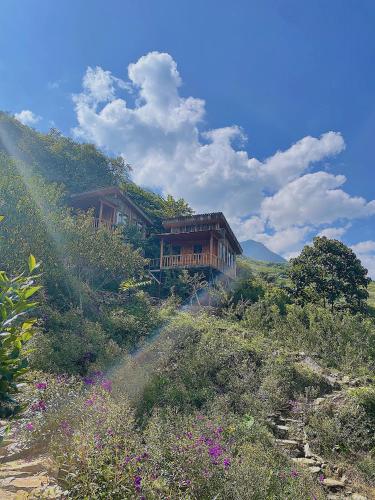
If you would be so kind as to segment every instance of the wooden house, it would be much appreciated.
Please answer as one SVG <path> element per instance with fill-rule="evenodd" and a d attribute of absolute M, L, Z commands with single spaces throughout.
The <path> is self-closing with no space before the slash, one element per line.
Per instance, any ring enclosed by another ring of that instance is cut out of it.
<path fill-rule="evenodd" d="M 147 230 L 152 224 L 152 222 L 142 209 L 135 204 L 124 192 L 117 187 L 113 186 L 71 195 L 70 203 L 73 207 L 84 210 L 94 209 L 94 214 L 93 223 L 94 227 L 98 227 L 104 225 L 111 229 L 120 224 L 132 224 L 136 225 L 146 238 Z"/>
<path fill-rule="evenodd" d="M 188 269 L 205 270 L 222 273 L 231 279 L 236 277 L 236 256 L 242 254 L 242 248 L 222 212 L 202 214 L 172 218 L 163 221 L 164 232 L 156 235 L 160 241 L 160 258 L 151 260 L 151 269 L 154 271 L 166 269 L 186 268 Z"/>

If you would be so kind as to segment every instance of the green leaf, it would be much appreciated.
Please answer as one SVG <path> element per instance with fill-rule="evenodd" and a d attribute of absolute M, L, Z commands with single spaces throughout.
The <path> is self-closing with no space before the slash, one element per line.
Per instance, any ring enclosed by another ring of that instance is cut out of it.
<path fill-rule="evenodd" d="M 0 223 L 3 219 L 4 221 L 5 216 L 1 215 L 0 216 Z"/>
<path fill-rule="evenodd" d="M 31 254 L 29 257 L 28 261 L 29 271 L 31 272 L 35 269 L 37 264 L 36 261 L 35 257 Z"/>

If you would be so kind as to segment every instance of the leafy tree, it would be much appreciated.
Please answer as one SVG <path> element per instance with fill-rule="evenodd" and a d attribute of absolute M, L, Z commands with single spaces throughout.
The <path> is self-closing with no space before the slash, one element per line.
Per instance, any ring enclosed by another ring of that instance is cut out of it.
<path fill-rule="evenodd" d="M 323 237 L 315 237 L 312 246 L 305 246 L 299 257 L 292 259 L 289 274 L 292 285 L 290 291 L 293 297 L 300 303 L 315 302 L 323 303 L 324 307 L 329 306 L 331 310 L 347 308 L 354 312 L 363 310 L 365 302 L 368 296 L 367 287 L 370 281 L 367 276 L 367 272 L 353 251 L 341 242 Z"/>
<path fill-rule="evenodd" d="M 0 418 L 8 418 L 14 416 L 21 412 L 22 406 L 13 396 L 18 393 L 18 388 L 28 370 L 28 364 L 27 355 L 29 351 L 25 350 L 25 345 L 36 332 L 36 319 L 24 317 L 38 304 L 33 299 L 34 294 L 42 287 L 36 284 L 37 275 L 32 276 L 38 266 L 32 254 L 29 258 L 29 276 L 21 275 L 11 278 L 4 271 L 0 271 L 0 389 Z"/>

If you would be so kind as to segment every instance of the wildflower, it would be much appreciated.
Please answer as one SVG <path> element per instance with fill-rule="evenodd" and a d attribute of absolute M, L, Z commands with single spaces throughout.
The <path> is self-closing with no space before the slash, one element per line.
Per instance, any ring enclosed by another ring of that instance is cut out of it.
<path fill-rule="evenodd" d="M 139 493 L 141 490 L 141 486 L 142 478 L 138 475 L 134 477 L 134 484 L 135 490 Z"/>
<path fill-rule="evenodd" d="M 33 412 L 44 411 L 47 409 L 45 402 L 42 400 L 41 400 L 37 402 L 32 404 L 31 407 L 31 409 Z"/>
<path fill-rule="evenodd" d="M 300 475 L 299 474 L 297 470 L 293 469 L 290 474 L 291 474 L 291 477 L 296 478 Z"/>
<path fill-rule="evenodd" d="M 108 379 L 102 381 L 101 386 L 105 391 L 110 392 L 112 391 L 112 381 Z"/>
<path fill-rule="evenodd" d="M 203 420 L 204 418 L 204 416 L 200 414 L 199 413 L 196 417 L 197 420 Z"/>
<path fill-rule="evenodd" d="M 84 376 L 83 381 L 86 385 L 93 385 L 94 383 L 94 379 L 91 377 L 85 377 Z"/>
<path fill-rule="evenodd" d="M 33 431 L 34 429 L 34 424 L 30 422 L 25 425 L 27 426 L 25 426 L 28 431 Z"/>
<path fill-rule="evenodd" d="M 41 390 L 45 390 L 47 387 L 47 383 L 45 382 L 39 382 L 35 384 L 36 389 Z"/>
<path fill-rule="evenodd" d="M 90 398 L 86 400 L 84 404 L 88 407 L 93 405 L 94 403 L 94 399 L 92 398 Z"/>
<path fill-rule="evenodd" d="M 322 474 L 320 474 L 318 479 L 321 484 L 323 483 L 324 479 L 324 475 Z"/>
<path fill-rule="evenodd" d="M 219 435 L 223 432 L 223 428 L 220 426 L 216 428 L 215 433 L 215 434 Z"/>
<path fill-rule="evenodd" d="M 209 448 L 209 455 L 212 457 L 210 458 L 217 459 L 222 453 L 222 449 L 220 445 L 214 445 Z"/>
<path fill-rule="evenodd" d="M 73 431 L 68 421 L 64 420 L 63 420 L 60 425 L 60 427 L 64 434 L 68 436 L 73 434 Z"/>
<path fill-rule="evenodd" d="M 186 434 L 187 438 L 191 440 L 193 437 L 193 436 L 192 432 L 187 432 Z"/>
<path fill-rule="evenodd" d="M 231 463 L 231 460 L 228 458 L 224 458 L 223 463 L 224 469 L 226 470 L 230 467 Z"/>

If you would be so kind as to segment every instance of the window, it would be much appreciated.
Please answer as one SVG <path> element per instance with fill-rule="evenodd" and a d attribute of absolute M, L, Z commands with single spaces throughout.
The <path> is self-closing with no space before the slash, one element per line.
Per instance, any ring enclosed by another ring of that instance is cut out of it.
<path fill-rule="evenodd" d="M 180 255 L 181 253 L 181 246 L 177 245 L 172 245 L 172 255 Z"/>
<path fill-rule="evenodd" d="M 200 243 L 196 243 L 193 247 L 193 253 L 203 253 L 203 245 Z"/>

